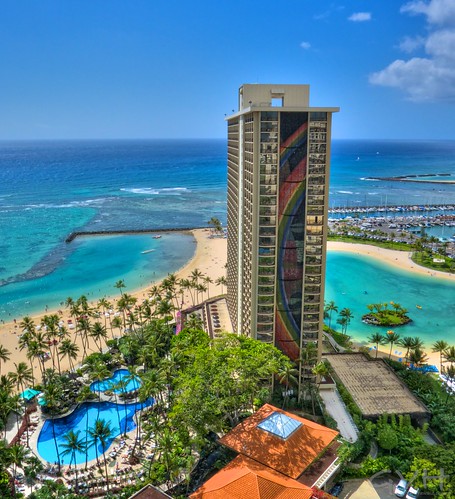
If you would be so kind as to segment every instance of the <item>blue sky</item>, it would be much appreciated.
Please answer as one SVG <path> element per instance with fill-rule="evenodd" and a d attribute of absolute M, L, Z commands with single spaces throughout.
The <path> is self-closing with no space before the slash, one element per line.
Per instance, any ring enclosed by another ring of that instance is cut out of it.
<path fill-rule="evenodd" d="M 350 0 L 346 1 L 304 0 L 192 0 L 1 0 L 0 5 L 0 139 L 77 138 L 200 138 L 225 136 L 224 115 L 237 108 L 237 89 L 243 83 L 307 83 L 311 85 L 310 101 L 312 106 L 340 106 L 342 111 L 334 119 L 333 138 L 373 138 L 422 139 L 455 138 L 455 0 Z"/>

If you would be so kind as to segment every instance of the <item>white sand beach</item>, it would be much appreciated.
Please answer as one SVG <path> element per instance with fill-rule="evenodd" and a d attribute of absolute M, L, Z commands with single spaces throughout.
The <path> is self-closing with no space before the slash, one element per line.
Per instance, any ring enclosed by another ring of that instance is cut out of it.
<path fill-rule="evenodd" d="M 394 266 L 420 274 L 433 277 L 445 279 L 455 282 L 455 274 L 450 274 L 443 272 L 422 267 L 414 263 L 411 259 L 411 252 L 399 251 L 381 248 L 376 246 L 363 244 L 349 243 L 334 241 L 329 241 L 327 245 L 327 250 L 349 252 L 354 254 L 370 256 L 390 265 Z"/>

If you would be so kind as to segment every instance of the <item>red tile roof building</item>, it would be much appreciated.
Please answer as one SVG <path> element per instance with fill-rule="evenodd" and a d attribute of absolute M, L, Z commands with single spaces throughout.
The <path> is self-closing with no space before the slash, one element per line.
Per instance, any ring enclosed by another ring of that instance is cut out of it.
<path fill-rule="evenodd" d="M 338 432 L 265 403 L 258 411 L 238 425 L 221 439 L 219 442 L 240 454 L 227 466 L 209 480 L 190 497 L 194 499 L 227 499 L 232 498 L 243 499 L 288 499 L 312 498 L 311 486 L 322 487 L 338 468 L 336 450 L 339 445 L 337 441 Z"/>

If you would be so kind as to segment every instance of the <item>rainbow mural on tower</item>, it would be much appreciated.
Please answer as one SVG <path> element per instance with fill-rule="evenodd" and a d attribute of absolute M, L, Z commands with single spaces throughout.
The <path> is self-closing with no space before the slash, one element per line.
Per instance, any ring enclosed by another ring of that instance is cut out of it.
<path fill-rule="evenodd" d="M 307 145 L 308 113 L 289 113 L 283 112 L 280 116 L 280 145 L 279 193 L 278 234 L 278 254 L 277 311 L 275 329 L 275 344 L 294 361 L 299 357 L 300 347 L 303 281 L 304 234 L 305 220 L 305 200 L 307 169 Z"/>

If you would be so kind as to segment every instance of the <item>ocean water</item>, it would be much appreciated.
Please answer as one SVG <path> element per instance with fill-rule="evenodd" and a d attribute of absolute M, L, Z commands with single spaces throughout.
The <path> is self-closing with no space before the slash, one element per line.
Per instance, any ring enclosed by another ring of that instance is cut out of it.
<path fill-rule="evenodd" d="M 206 226 L 208 220 L 214 216 L 226 223 L 226 140 L 119 140 L 113 141 L 70 141 L 0 142 L 0 319 L 5 320 L 57 306 L 70 295 L 75 298 L 82 294 L 97 298 L 114 293 L 113 286 L 118 279 L 124 279 L 128 290 L 135 289 L 178 269 L 193 256 L 194 244 L 192 237 L 179 234 L 166 235 L 158 241 L 146 235 L 80 238 L 67 245 L 65 238 L 74 230 L 107 230 L 180 228 Z M 455 141 L 402 142 L 394 141 L 334 141 L 332 147 L 332 162 L 330 192 L 330 206 L 374 206 L 423 203 L 442 204 L 455 202 L 455 185 L 372 181 L 364 180 L 369 176 L 393 176 L 415 174 L 455 173 Z M 142 254 L 145 249 L 156 249 L 152 253 Z"/>
<path fill-rule="evenodd" d="M 330 207 L 383 206 L 407 204 L 438 204 L 455 203 L 455 185 L 425 183 L 367 180 L 368 177 L 394 177 L 398 176 L 445 173 L 455 176 L 455 141 L 389 141 L 369 140 L 361 141 L 346 140 L 332 142 L 332 163 L 330 187 Z"/>
<path fill-rule="evenodd" d="M 436 340 L 445 340 L 455 345 L 455 282 L 414 273 L 384 264 L 373 257 L 351 254 L 343 252 L 329 251 L 327 259 L 325 301 L 334 300 L 339 310 L 347 307 L 352 311 L 354 316 L 346 332 L 357 341 L 366 342 L 368 337 L 378 331 L 385 333 L 391 328 L 367 325 L 362 322 L 361 317 L 368 312 L 367 304 L 397 302 L 407 309 L 412 322 L 394 329 L 400 336 L 420 337 L 429 348 Z M 340 326 L 336 324 L 336 313 L 332 317 L 332 326 L 340 331 Z"/>

